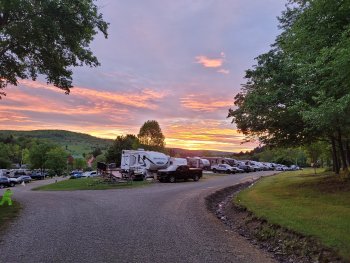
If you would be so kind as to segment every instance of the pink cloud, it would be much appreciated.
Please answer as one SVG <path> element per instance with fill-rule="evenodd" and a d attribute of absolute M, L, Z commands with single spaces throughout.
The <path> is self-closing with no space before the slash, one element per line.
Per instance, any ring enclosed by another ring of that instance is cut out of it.
<path fill-rule="evenodd" d="M 232 100 L 228 100 L 227 98 L 213 98 L 213 96 L 197 94 L 190 94 L 185 97 L 180 98 L 181 104 L 182 106 L 188 109 L 195 111 L 213 112 L 218 110 L 221 109 L 228 109 L 232 104 Z"/>
<path fill-rule="evenodd" d="M 140 108 L 152 109 L 156 109 L 157 105 L 153 102 L 164 98 L 167 94 L 167 92 L 161 91 L 156 91 L 149 88 L 145 88 L 139 91 L 135 92 L 112 92 L 100 90 L 95 90 L 77 86 L 72 89 L 70 96 L 77 98 L 81 98 L 92 101 L 97 102 L 99 101 L 115 103 L 123 105 L 135 107 Z M 43 83 L 25 80 L 20 81 L 21 85 L 32 88 L 36 88 L 49 90 L 58 93 L 62 93 L 62 91 L 55 87 L 51 85 L 47 85 Z"/>
<path fill-rule="evenodd" d="M 206 56 L 201 55 L 194 58 L 196 59 L 196 63 L 200 64 L 205 67 L 208 68 L 218 68 L 222 66 L 224 62 L 224 58 L 223 57 L 215 58 L 210 58 Z"/>
<path fill-rule="evenodd" d="M 228 74 L 231 72 L 227 69 L 220 69 L 216 72 L 224 74 Z"/>

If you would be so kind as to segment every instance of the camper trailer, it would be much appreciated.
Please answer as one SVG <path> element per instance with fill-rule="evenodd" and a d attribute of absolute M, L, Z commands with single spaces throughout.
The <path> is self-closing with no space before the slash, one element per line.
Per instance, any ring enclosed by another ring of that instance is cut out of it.
<path fill-rule="evenodd" d="M 121 167 L 121 173 L 132 173 L 136 178 L 141 179 L 152 177 L 156 176 L 158 170 L 165 168 L 169 165 L 170 161 L 170 157 L 162 153 L 158 152 L 150 151 L 146 151 L 142 149 L 136 150 L 122 150 Z"/>
<path fill-rule="evenodd" d="M 220 164 L 227 164 L 231 166 L 236 166 L 237 164 L 237 160 L 233 159 L 234 158 L 217 157 L 205 157 L 205 159 L 206 159 L 210 162 L 210 166 L 212 166 Z"/>
<path fill-rule="evenodd" d="M 209 160 L 198 157 L 186 157 L 188 165 L 192 168 L 200 168 L 204 170 L 210 170 L 211 165 L 209 161 Z"/>

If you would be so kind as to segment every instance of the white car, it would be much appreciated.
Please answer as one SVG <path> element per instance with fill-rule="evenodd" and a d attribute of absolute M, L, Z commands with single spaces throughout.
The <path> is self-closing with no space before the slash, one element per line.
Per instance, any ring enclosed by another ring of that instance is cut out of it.
<path fill-rule="evenodd" d="M 237 172 L 236 168 L 233 167 L 227 164 L 217 164 L 219 165 L 215 165 L 211 167 L 212 171 L 215 173 L 221 173 L 219 172 L 224 173 L 233 173 L 233 174 Z"/>
<path fill-rule="evenodd" d="M 283 165 L 280 165 L 276 167 L 275 170 L 278 171 L 288 171 L 288 167 Z"/>
<path fill-rule="evenodd" d="M 88 172 L 84 172 L 82 175 L 82 177 L 86 178 L 89 177 L 93 177 L 97 176 L 97 171 L 86 171 Z"/>

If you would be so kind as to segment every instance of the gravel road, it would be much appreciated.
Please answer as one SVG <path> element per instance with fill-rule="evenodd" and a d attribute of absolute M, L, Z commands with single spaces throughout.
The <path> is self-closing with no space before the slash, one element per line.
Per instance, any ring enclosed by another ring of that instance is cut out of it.
<path fill-rule="evenodd" d="M 220 189 L 249 179 L 271 174 L 274 172 L 256 172 L 256 173 L 221 176 L 210 176 L 197 182 L 189 181 L 172 184 L 166 183 L 154 183 L 148 187 L 128 189 L 122 189 L 95 191 L 65 191 L 59 192 L 29 191 L 32 187 L 50 182 L 46 180 L 34 182 L 25 186 L 16 186 L 13 190 L 15 199 L 22 203 L 24 207 L 19 218 L 0 237 L 0 262 L 12 263 L 17 262 L 123 262 L 243 262 L 255 263 L 275 262 L 269 255 L 253 246 L 243 238 L 231 231 L 206 209 L 204 197 Z M 0 190 L 1 195 L 4 190 Z"/>

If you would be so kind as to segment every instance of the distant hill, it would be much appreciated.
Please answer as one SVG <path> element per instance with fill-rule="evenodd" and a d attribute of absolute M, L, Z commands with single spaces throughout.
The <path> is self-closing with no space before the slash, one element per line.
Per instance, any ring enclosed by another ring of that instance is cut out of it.
<path fill-rule="evenodd" d="M 0 130 L 0 136 L 3 137 L 13 136 L 16 137 L 27 137 L 31 138 L 44 139 L 56 144 L 60 145 L 69 152 L 75 157 L 82 157 L 83 153 L 87 154 L 91 152 L 96 148 L 100 148 L 104 153 L 111 144 L 112 146 L 113 140 L 111 139 L 104 139 L 92 136 L 87 134 L 62 130 L 40 130 L 26 131 L 4 130 Z M 227 152 L 207 150 L 192 150 L 177 148 L 167 148 L 168 152 L 171 156 L 185 157 L 204 156 L 228 156 L 234 154 L 231 152 Z"/>
<path fill-rule="evenodd" d="M 106 151 L 109 146 L 113 143 L 113 139 L 104 139 L 92 136 L 87 134 L 68 131 L 62 130 L 42 130 L 24 131 L 2 130 L 0 132 L 0 136 L 6 137 L 11 135 L 15 137 L 27 137 L 31 138 L 44 139 L 56 144 L 60 145 L 74 156 L 77 157 L 82 157 L 83 153 L 87 154 L 91 152 L 96 148 L 100 148 L 102 151 Z"/>

